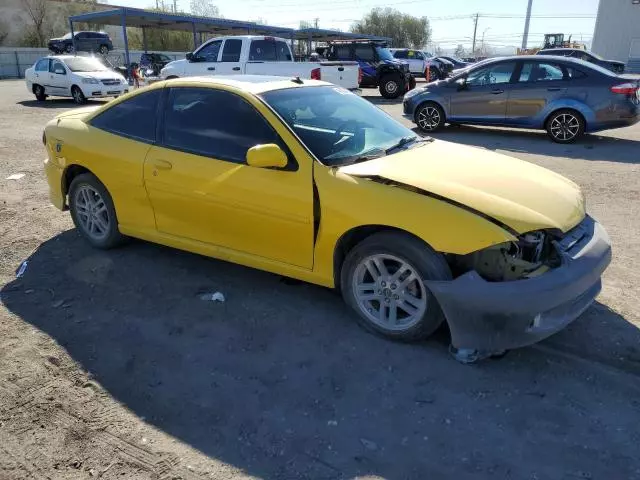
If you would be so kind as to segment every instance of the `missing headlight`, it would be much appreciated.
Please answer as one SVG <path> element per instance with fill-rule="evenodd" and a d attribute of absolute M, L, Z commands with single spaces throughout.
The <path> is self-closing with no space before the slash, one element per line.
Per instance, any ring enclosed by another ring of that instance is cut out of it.
<path fill-rule="evenodd" d="M 487 281 L 508 281 L 534 277 L 560 265 L 560 257 L 552 243 L 552 236 L 544 231 L 535 231 L 521 235 L 517 241 L 500 244 L 463 256 L 455 256 L 451 258 L 452 268 L 456 274 L 463 274 L 470 270 L 474 270 Z"/>

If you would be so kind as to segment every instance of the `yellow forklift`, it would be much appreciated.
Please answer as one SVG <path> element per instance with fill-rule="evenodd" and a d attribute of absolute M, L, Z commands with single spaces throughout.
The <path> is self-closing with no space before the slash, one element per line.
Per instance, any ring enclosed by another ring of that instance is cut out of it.
<path fill-rule="evenodd" d="M 552 34 L 545 34 L 544 39 L 543 46 L 534 48 L 524 49 L 517 49 L 517 55 L 534 55 L 539 51 L 544 49 L 559 48 L 573 48 L 586 50 L 586 45 L 582 43 L 570 40 L 572 36 L 570 34 L 566 42 L 564 33 L 554 33 Z"/>

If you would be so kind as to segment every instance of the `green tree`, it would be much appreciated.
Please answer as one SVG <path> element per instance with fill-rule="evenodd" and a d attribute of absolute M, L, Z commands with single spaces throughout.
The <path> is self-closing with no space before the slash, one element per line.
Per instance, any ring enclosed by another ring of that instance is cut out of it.
<path fill-rule="evenodd" d="M 205 17 L 209 17 L 220 18 L 219 8 L 214 4 L 212 0 L 190 0 L 190 12 L 195 15 Z"/>
<path fill-rule="evenodd" d="M 375 8 L 365 15 L 362 20 L 355 22 L 352 26 L 351 31 L 355 33 L 370 34 L 392 38 L 392 45 L 397 47 L 420 48 L 427 44 L 431 36 L 431 29 L 427 17 L 415 17 L 390 8 Z"/>
<path fill-rule="evenodd" d="M 29 17 L 31 24 L 27 27 L 23 38 L 22 45 L 29 47 L 42 47 L 46 46 L 48 38 L 51 33 L 51 29 L 49 19 L 49 6 L 47 0 L 21 0 L 21 6 L 23 10 Z"/>

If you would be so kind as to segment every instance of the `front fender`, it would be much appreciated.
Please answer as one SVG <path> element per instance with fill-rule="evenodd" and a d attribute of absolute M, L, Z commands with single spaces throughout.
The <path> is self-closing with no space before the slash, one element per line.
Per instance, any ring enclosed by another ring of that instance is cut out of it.
<path fill-rule="evenodd" d="M 450 115 L 450 105 L 449 96 L 433 92 L 424 92 L 413 97 L 408 100 L 408 109 L 404 110 L 413 117 L 418 107 L 425 102 L 433 102 L 438 104 L 443 110 L 447 119 Z"/>
<path fill-rule="evenodd" d="M 513 236 L 503 228 L 470 211 L 442 200 L 364 178 L 347 175 L 332 168 L 316 164 L 314 168 L 314 178 L 318 191 L 320 210 L 320 221 L 314 255 L 314 271 L 325 285 L 334 285 L 334 252 L 340 238 L 352 229 L 369 225 L 386 226 L 405 231 L 423 240 L 436 251 L 463 255 L 493 245 L 513 240 Z"/>

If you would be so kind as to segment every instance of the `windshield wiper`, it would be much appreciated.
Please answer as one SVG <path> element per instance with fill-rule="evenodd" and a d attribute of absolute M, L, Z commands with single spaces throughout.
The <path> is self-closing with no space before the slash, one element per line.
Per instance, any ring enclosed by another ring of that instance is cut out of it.
<path fill-rule="evenodd" d="M 426 138 L 415 136 L 408 136 L 400 139 L 397 143 L 390 147 L 385 150 L 385 154 L 390 154 L 399 149 L 407 145 L 416 143 L 421 143 L 427 141 L 431 141 L 432 139 L 428 137 Z"/>
<path fill-rule="evenodd" d="M 386 155 L 385 151 L 378 147 L 375 147 L 361 154 L 348 157 L 344 157 L 339 159 L 341 162 L 340 166 L 344 166 L 362 162 L 375 159 Z"/>

